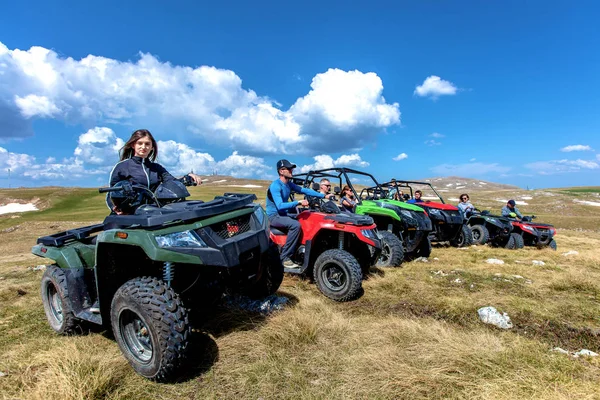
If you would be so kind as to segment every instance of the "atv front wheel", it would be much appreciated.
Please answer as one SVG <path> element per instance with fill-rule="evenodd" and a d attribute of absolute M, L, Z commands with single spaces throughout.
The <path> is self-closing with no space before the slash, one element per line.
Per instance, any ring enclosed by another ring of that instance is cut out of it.
<path fill-rule="evenodd" d="M 557 250 L 557 244 L 555 240 L 553 239 L 549 242 L 548 247 L 555 251 Z"/>
<path fill-rule="evenodd" d="M 505 246 L 505 248 L 513 250 L 514 249 L 520 249 L 524 247 L 524 240 L 522 236 L 519 234 L 515 232 L 511 233 L 508 241 Z"/>
<path fill-rule="evenodd" d="M 247 296 L 254 299 L 261 299 L 273 294 L 277 291 L 283 280 L 284 274 L 284 268 L 282 264 L 277 246 L 272 244 L 266 252 L 262 256 L 261 262 L 262 266 L 259 278 L 253 283 L 241 291 Z"/>
<path fill-rule="evenodd" d="M 489 232 L 487 228 L 485 226 L 477 224 L 470 227 L 470 228 L 472 232 L 473 244 L 482 245 L 486 244 L 488 242 L 489 238 Z"/>
<path fill-rule="evenodd" d="M 63 270 L 55 265 L 49 265 L 42 276 L 41 285 L 41 295 L 45 313 L 51 328 L 58 333 L 64 335 L 75 334 L 79 325 L 78 320 L 75 316 L 71 308 L 66 277 Z"/>
<path fill-rule="evenodd" d="M 113 333 L 122 352 L 137 373 L 147 378 L 157 381 L 166 381 L 173 377 L 185 358 L 191 329 L 188 320 L 188 315 L 178 295 L 168 286 L 164 282 L 152 277 L 143 277 L 130 280 L 121 286 L 114 295 L 111 307 L 111 321 Z"/>
<path fill-rule="evenodd" d="M 404 252 L 403 245 L 399 238 L 391 232 L 387 231 L 379 231 L 382 247 L 381 255 L 374 266 L 379 267 L 395 267 L 400 266 L 404 259 Z"/>
<path fill-rule="evenodd" d="M 449 242 L 454 247 L 459 247 L 457 248 L 465 247 L 469 246 L 473 244 L 473 233 L 468 225 L 463 224 L 460 232 L 458 236 L 454 239 Z"/>
<path fill-rule="evenodd" d="M 360 265 L 354 256 L 346 251 L 337 249 L 331 249 L 323 252 L 317 259 L 314 264 L 313 273 L 316 285 L 325 296 L 333 300 L 341 302 L 353 300 L 359 296 L 362 291 L 362 273 Z"/>

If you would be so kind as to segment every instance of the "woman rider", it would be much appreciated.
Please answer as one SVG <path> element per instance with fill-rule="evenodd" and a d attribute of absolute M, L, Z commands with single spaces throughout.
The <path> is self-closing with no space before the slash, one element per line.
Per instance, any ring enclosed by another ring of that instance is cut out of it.
<path fill-rule="evenodd" d="M 163 166 L 155 162 L 158 155 L 158 149 L 156 141 L 150 132 L 145 129 L 139 129 L 134 132 L 120 151 L 120 161 L 114 167 L 111 173 L 109 182 L 111 187 L 120 181 L 127 180 L 134 184 L 142 185 L 148 187 L 152 192 L 156 189 L 160 183 L 178 179 L 170 174 Z M 107 195 L 107 204 L 110 209 L 118 214 L 124 214 L 112 202 Z M 202 182 L 200 176 L 191 173 L 187 175 L 199 186 Z"/>

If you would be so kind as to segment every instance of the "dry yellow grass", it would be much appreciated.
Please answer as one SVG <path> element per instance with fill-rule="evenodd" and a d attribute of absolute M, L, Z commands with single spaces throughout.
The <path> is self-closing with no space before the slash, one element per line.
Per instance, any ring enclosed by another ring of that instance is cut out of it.
<path fill-rule="evenodd" d="M 583 347 L 600 353 L 600 233 L 593 223 L 598 216 L 591 211 L 582 230 L 560 229 L 558 237 L 559 251 L 527 249 L 512 251 L 484 246 L 461 250 L 435 246 L 430 262 L 408 262 L 403 268 L 374 271 L 364 283 L 365 295 L 353 303 L 336 304 L 323 297 L 312 284 L 296 277 L 286 277 L 279 293 L 294 299 L 290 307 L 264 318 L 237 310 L 219 309 L 196 336 L 202 347 L 181 383 L 155 384 L 136 375 L 120 354 L 116 344 L 105 331 L 74 337 L 57 337 L 47 325 L 38 292 L 41 272 L 27 269 L 44 261 L 28 253 L 37 236 L 82 224 L 86 214 L 78 215 L 74 222 L 52 220 L 38 221 L 25 217 L 6 222 L 1 228 L 19 226 L 16 230 L 0 232 L 0 371 L 8 374 L 0 379 L 0 398 L 13 399 L 59 398 L 64 399 L 274 399 L 398 399 L 437 398 L 505 399 L 588 399 L 599 398 L 600 358 L 576 358 L 549 351 L 556 346 L 575 352 Z M 516 326 L 508 332 L 484 325 L 477 319 L 477 308 L 490 305 L 508 313 Z M 577 219 L 568 212 L 555 216 L 558 226 L 574 224 Z M 504 259 L 503 265 L 485 264 L 487 258 Z M 532 265 L 532 260 L 543 260 L 545 265 Z M 563 256 L 568 249 L 580 254 Z M 501 195 L 488 195 L 483 203 Z"/>

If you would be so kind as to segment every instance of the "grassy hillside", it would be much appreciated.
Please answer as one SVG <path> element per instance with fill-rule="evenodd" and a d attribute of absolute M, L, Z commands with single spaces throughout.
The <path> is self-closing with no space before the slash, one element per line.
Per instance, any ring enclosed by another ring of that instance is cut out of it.
<path fill-rule="evenodd" d="M 526 202 L 521 211 L 540 215 L 540 220 L 554 223 L 560 228 L 557 238 L 559 251 L 528 249 L 513 251 L 482 246 L 462 250 L 436 246 L 428 262 L 414 261 L 396 269 L 374 270 L 364 283 L 365 295 L 354 302 L 338 304 L 324 298 L 309 281 L 287 276 L 278 294 L 292 299 L 286 309 L 266 317 L 234 309 L 219 307 L 194 336 L 201 345 L 187 374 L 175 384 L 156 384 L 139 377 L 131 370 L 108 332 L 96 331 L 77 337 L 58 337 L 47 325 L 39 294 L 40 272 L 29 268 L 45 262 L 29 253 L 38 236 L 101 220 L 107 214 L 102 195 L 91 189 L 43 188 L 0 190 L 0 205 L 9 201 L 36 202 L 43 211 L 0 216 L 0 373 L 0 398 L 15 399 L 180 399 L 255 399 L 440 398 L 509 399 L 556 398 L 597 398 L 600 378 L 600 358 L 573 357 L 549 350 L 557 346 L 572 352 L 584 348 L 600 353 L 600 207 L 574 201 L 599 202 L 597 190 L 590 188 L 539 190 L 470 190 L 471 198 L 477 206 L 498 211 L 508 197 Z M 194 198 L 206 200 L 225 191 L 255 192 L 263 202 L 267 183 L 254 181 L 231 182 L 227 181 L 190 189 Z M 479 322 L 477 308 L 489 305 L 509 314 L 515 327 L 505 332 Z M 488 258 L 502 259 L 503 265 L 486 264 Z M 458 191 L 444 192 L 446 198 L 458 197 Z M 262 186 L 258 188 L 233 187 L 228 184 Z M 533 265 L 532 260 L 543 261 L 544 265 Z M 562 255 L 572 249 L 579 254 Z"/>

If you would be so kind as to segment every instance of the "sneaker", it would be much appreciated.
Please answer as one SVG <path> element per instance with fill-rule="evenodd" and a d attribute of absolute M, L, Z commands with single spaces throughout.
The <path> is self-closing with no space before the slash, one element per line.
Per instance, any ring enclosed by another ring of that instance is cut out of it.
<path fill-rule="evenodd" d="M 301 266 L 295 263 L 290 259 L 288 258 L 283 261 L 283 266 L 286 268 L 299 269 L 300 267 Z"/>

